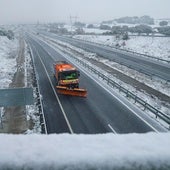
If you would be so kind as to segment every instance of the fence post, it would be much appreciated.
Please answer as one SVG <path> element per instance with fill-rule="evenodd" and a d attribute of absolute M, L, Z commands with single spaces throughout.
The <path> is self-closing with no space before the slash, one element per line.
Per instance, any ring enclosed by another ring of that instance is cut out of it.
<path fill-rule="evenodd" d="M 0 128 L 3 129 L 2 114 L 2 108 L 0 106 L 0 126 L 1 124 Z"/>
<path fill-rule="evenodd" d="M 143 111 L 145 111 L 147 107 L 147 103 L 145 102 Z"/>
<path fill-rule="evenodd" d="M 107 82 L 108 86 L 110 83 L 110 79 L 108 77 Z"/>
<path fill-rule="evenodd" d="M 135 97 L 134 102 L 135 100 L 134 104 L 135 102 L 136 104 L 137 98 L 136 94 Z"/>
<path fill-rule="evenodd" d="M 127 89 L 126 97 L 130 96 L 129 95 L 129 91 Z"/>
<path fill-rule="evenodd" d="M 155 114 L 156 116 L 156 120 L 158 116 L 158 109 Z"/>

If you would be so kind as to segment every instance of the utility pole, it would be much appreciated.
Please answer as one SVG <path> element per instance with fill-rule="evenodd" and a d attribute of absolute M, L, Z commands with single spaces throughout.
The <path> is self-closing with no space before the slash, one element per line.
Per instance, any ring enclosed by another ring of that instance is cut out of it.
<path fill-rule="evenodd" d="M 77 16 L 71 16 L 70 14 L 70 20 L 71 28 L 71 32 L 72 34 L 73 23 L 75 23 L 78 18 Z"/>

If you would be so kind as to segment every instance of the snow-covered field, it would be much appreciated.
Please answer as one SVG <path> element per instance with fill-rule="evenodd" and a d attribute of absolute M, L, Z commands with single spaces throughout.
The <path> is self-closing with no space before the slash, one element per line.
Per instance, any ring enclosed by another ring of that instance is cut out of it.
<path fill-rule="evenodd" d="M 82 39 L 84 40 L 102 44 L 110 46 L 115 47 L 116 44 L 119 44 L 121 49 L 123 49 L 133 51 L 138 53 L 145 54 L 160 58 L 166 60 L 170 61 L 170 37 L 152 37 L 134 36 L 130 36 L 130 39 L 126 41 L 124 41 L 121 39 L 119 39 L 114 36 L 95 35 L 75 35 L 74 38 Z M 123 43 L 123 42 L 125 42 L 124 46 Z"/>
<path fill-rule="evenodd" d="M 167 170 L 170 168 L 170 149 L 169 145 L 170 137 L 170 133 L 157 133 L 137 134 L 119 135 L 115 135 L 111 133 L 109 134 L 87 135 L 69 135 L 71 134 L 50 135 L 0 135 L 0 169 L 26 169 L 44 170 L 49 169 L 72 170 L 76 169 L 81 170 L 88 170 L 92 169 L 99 170 L 123 169 L 126 170 L 151 170 L 149 169 L 158 170 L 156 169 L 162 170 L 166 169 Z"/>
<path fill-rule="evenodd" d="M 16 70 L 16 58 L 18 45 L 18 41 L 16 39 L 14 40 L 10 40 L 5 36 L 0 36 L 0 88 L 7 88 L 8 86 L 12 81 L 13 76 Z"/>

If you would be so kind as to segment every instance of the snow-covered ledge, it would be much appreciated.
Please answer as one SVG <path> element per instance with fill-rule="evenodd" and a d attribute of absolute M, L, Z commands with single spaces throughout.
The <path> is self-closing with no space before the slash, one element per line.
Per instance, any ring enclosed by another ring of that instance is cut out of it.
<path fill-rule="evenodd" d="M 43 169 L 45 170 L 50 169 L 65 169 L 69 170 L 80 169 L 98 169 L 102 170 L 111 169 L 135 170 L 140 169 L 140 170 L 147 169 L 170 169 L 170 133 L 156 133 L 138 134 L 116 135 L 109 133 L 110 134 L 92 135 L 75 135 L 65 134 L 55 135 L 57 134 L 49 135 L 12 135 L 0 134 L 0 169 L 36 169 L 34 170 Z"/>

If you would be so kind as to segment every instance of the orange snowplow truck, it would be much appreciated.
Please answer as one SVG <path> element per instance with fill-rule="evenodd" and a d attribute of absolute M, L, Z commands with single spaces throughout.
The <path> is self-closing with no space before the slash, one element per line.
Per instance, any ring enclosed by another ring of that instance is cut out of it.
<path fill-rule="evenodd" d="M 75 96 L 86 97 L 87 95 L 87 91 L 84 89 L 80 89 L 79 86 L 79 80 L 80 72 L 73 66 L 65 61 L 57 61 L 54 65 L 54 76 L 56 80 L 57 86 L 56 85 L 57 91 L 57 93 L 67 95 Z"/>

